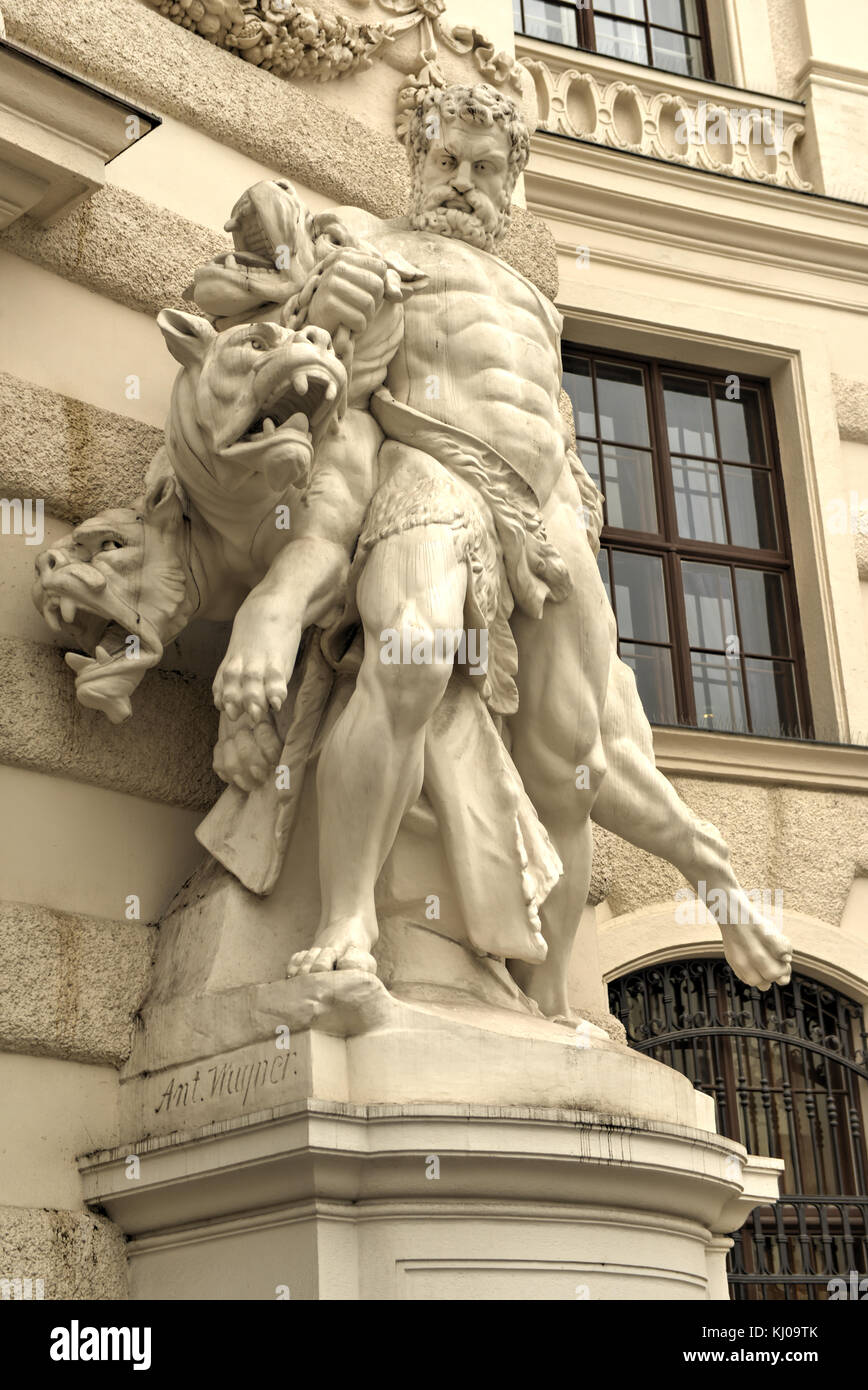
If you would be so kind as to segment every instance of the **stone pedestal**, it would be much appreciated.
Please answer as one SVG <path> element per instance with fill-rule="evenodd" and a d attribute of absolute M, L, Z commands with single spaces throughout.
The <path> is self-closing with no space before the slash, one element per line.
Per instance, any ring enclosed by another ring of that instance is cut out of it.
<path fill-rule="evenodd" d="M 131 1141 L 117 1150 L 90 1155 L 80 1164 L 87 1200 L 103 1209 L 127 1233 L 133 1297 L 145 1299 L 704 1299 L 725 1297 L 726 1233 L 738 1228 L 754 1205 L 776 1199 L 780 1161 L 753 1158 L 714 1131 L 713 1103 L 678 1073 L 615 1042 L 478 1000 L 446 1004 L 395 999 L 374 976 L 345 971 L 204 995 L 153 1009 L 122 1084 L 122 1124 Z"/>

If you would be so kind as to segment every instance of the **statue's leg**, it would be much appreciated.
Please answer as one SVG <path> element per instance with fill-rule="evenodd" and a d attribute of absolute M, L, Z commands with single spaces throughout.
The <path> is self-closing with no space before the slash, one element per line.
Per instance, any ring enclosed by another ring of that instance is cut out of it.
<path fill-rule="evenodd" d="M 516 613 L 512 623 L 518 649 L 519 712 L 510 722 L 512 756 L 527 791 L 564 864 L 564 875 L 542 907 L 541 916 L 549 954 L 539 966 L 510 961 L 510 972 L 548 1017 L 568 1016 L 567 971 L 577 928 L 588 897 L 592 850 L 590 810 L 607 770 L 599 729 L 614 638 L 614 621 L 594 557 L 579 523 L 582 501 L 567 467 L 544 514 L 547 534 L 568 566 L 574 585 L 572 594 L 561 603 L 547 602 L 540 621 Z"/>
<path fill-rule="evenodd" d="M 376 969 L 371 952 L 378 935 L 374 897 L 375 885 L 403 817 L 422 791 L 425 727 L 446 691 L 463 625 L 467 578 L 465 562 L 458 561 L 451 527 L 439 524 L 414 527 L 377 543 L 369 555 L 356 594 L 364 632 L 364 657 L 353 695 L 328 738 L 319 761 L 318 783 L 322 920 L 311 949 L 297 953 L 290 962 L 289 974 L 345 968 Z M 387 647 L 384 637 L 397 632 L 401 651 L 420 653 L 422 660 L 394 660 L 395 646 Z"/>
<path fill-rule="evenodd" d="M 791 944 L 742 889 L 731 865 L 728 847 L 716 827 L 694 815 L 655 766 L 651 731 L 639 698 L 632 670 L 619 660 L 613 660 L 602 724 L 602 733 L 608 769 L 591 814 L 597 823 L 640 848 L 672 863 L 695 889 L 703 883 L 708 906 L 721 929 L 726 957 L 736 974 L 747 983 L 766 989 L 773 982 L 786 983 L 790 976 Z"/>

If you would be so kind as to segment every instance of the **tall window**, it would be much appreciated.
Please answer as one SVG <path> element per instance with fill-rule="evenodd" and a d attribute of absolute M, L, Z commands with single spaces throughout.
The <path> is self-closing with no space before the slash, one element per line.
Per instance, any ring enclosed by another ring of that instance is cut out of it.
<path fill-rule="evenodd" d="M 564 345 L 564 386 L 572 400 L 579 453 L 605 497 L 605 521 L 599 563 L 617 620 L 620 656 L 633 668 L 645 710 L 651 722 L 784 737 L 811 737 L 807 688 L 800 660 L 802 646 L 768 384 L 734 374 L 727 376 L 611 355 L 595 356 Z"/>
<path fill-rule="evenodd" d="M 713 77 L 704 0 L 586 0 L 586 4 L 576 0 L 513 0 L 515 31 L 523 35 L 572 47 L 583 47 L 617 58 L 692 77 Z"/>

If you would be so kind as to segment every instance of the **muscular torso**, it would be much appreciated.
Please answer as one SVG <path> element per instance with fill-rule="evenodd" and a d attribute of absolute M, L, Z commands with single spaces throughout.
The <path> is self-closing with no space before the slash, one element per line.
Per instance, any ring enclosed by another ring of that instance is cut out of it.
<path fill-rule="evenodd" d="M 565 448 L 563 428 L 558 406 L 561 377 L 559 315 L 530 284 L 499 259 L 453 238 L 411 230 L 403 221 L 387 223 L 361 213 L 365 225 L 357 228 L 384 253 L 398 252 L 429 277 L 426 285 L 414 293 L 405 306 L 404 336 L 387 372 L 386 385 L 397 400 L 483 440 L 500 454 L 532 485 L 543 504 L 563 466 Z"/>

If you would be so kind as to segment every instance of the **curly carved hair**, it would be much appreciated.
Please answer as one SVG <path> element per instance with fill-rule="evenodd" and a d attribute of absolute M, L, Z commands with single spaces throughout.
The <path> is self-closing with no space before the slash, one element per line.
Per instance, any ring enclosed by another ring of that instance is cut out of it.
<path fill-rule="evenodd" d="M 508 134 L 510 142 L 509 173 L 509 193 L 526 165 L 529 157 L 529 134 L 526 122 L 515 102 L 488 84 L 479 84 L 472 86 L 453 85 L 444 88 L 428 87 L 410 116 L 407 134 L 408 153 L 415 171 L 419 170 L 430 146 L 432 117 L 439 117 L 439 121 L 462 121 L 484 127 L 500 126 Z"/>

